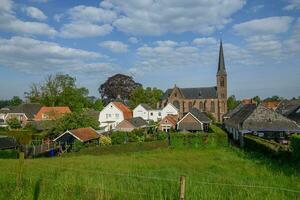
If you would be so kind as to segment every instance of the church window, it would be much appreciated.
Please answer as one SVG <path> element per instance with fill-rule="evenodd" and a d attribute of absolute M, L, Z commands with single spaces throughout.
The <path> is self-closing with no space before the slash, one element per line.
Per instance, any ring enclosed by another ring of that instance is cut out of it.
<path fill-rule="evenodd" d="M 200 102 L 199 105 L 199 110 L 202 111 L 204 110 L 203 106 L 203 102 Z"/>
<path fill-rule="evenodd" d="M 225 81 L 224 77 L 221 77 L 220 82 L 220 86 L 223 87 L 225 86 Z"/>
<path fill-rule="evenodd" d="M 175 91 L 174 96 L 175 97 L 177 97 L 177 93 Z"/>
<path fill-rule="evenodd" d="M 211 104 L 211 112 L 215 112 L 215 102 L 212 101 Z"/>
<path fill-rule="evenodd" d="M 173 101 L 173 105 L 179 110 L 180 110 L 180 103 L 176 100 L 177 101 Z"/>
<path fill-rule="evenodd" d="M 191 101 L 190 103 L 189 101 L 189 112 L 191 110 L 193 106 Z"/>

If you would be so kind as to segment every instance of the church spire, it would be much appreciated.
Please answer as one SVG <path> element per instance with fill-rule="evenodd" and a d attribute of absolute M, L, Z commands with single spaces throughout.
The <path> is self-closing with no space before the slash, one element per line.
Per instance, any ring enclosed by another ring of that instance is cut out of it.
<path fill-rule="evenodd" d="M 219 55 L 218 70 L 217 75 L 227 75 L 225 65 L 224 56 L 222 43 L 222 39 L 221 38 L 220 44 Z"/>

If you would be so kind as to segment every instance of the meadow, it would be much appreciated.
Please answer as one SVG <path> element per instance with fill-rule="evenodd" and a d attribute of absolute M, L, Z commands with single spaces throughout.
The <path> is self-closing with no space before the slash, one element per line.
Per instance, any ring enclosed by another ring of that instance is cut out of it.
<path fill-rule="evenodd" d="M 181 175 L 186 176 L 186 199 L 293 199 L 300 199 L 300 177 L 299 168 L 275 161 L 269 160 L 259 155 L 246 152 L 236 148 L 225 145 L 209 145 L 197 148 L 169 147 L 165 145 L 157 145 L 157 140 L 144 149 L 142 144 L 131 144 L 130 151 L 126 152 L 123 146 L 115 147 L 111 154 L 107 149 L 98 152 L 86 149 L 78 153 L 73 153 L 67 156 L 52 158 L 42 158 L 21 160 L 5 159 L 0 160 L 0 199 L 156 199 L 178 199 L 179 187 L 179 180 Z M 135 146 L 139 146 L 139 152 L 134 152 Z"/>

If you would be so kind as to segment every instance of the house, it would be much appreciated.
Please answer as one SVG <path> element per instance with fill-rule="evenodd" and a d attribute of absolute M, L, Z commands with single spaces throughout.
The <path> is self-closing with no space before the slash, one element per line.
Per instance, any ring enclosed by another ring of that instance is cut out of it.
<path fill-rule="evenodd" d="M 43 106 L 37 113 L 34 117 L 34 121 L 52 120 L 54 120 L 62 116 L 67 113 L 71 113 L 71 112 L 70 108 L 66 106 L 62 107 L 49 107 Z"/>
<path fill-rule="evenodd" d="M 109 131 L 115 129 L 118 124 L 125 119 L 131 119 L 132 117 L 132 111 L 122 103 L 120 102 L 111 102 L 100 112 L 99 116 L 100 128 L 106 130 L 104 131 Z"/>
<path fill-rule="evenodd" d="M 7 136 L 0 136 L 0 150 L 12 149 L 16 149 L 18 146 L 18 144 L 15 138 Z"/>
<path fill-rule="evenodd" d="M 223 114 L 223 122 L 224 122 L 228 119 L 229 119 L 237 112 L 245 105 L 247 104 L 240 103 L 240 104 L 233 109 L 228 111 L 224 116 Z"/>
<path fill-rule="evenodd" d="M 244 99 L 240 102 L 244 105 L 253 104 L 257 104 L 257 102 L 253 99 L 246 98 Z"/>
<path fill-rule="evenodd" d="M 21 124 L 25 124 L 30 121 L 34 121 L 35 116 L 39 111 L 42 107 L 42 105 L 37 103 L 26 103 L 10 108 L 4 112 L 6 113 L 4 120 L 7 121 L 10 119 L 14 118 L 18 119 L 21 123 Z"/>
<path fill-rule="evenodd" d="M 212 120 L 208 118 L 208 116 L 203 112 L 195 108 L 192 108 L 182 119 L 178 121 L 177 126 L 177 130 L 182 131 L 195 132 L 202 131 L 206 131 L 206 133 L 209 129 L 209 127 L 212 122 Z"/>
<path fill-rule="evenodd" d="M 285 140 L 288 135 L 294 133 L 299 132 L 300 128 L 295 122 L 272 110 L 267 108 L 260 104 L 261 105 L 248 104 L 250 105 L 244 105 L 229 119 L 225 120 L 225 128 L 229 134 L 229 138 L 231 138 L 242 146 L 243 146 L 243 134 L 252 134 L 257 135 L 266 139 L 273 139 L 278 141 Z"/>
<path fill-rule="evenodd" d="M 179 111 L 173 104 L 169 103 L 162 109 L 161 114 L 163 119 L 164 118 L 169 115 L 173 115 L 177 116 L 179 115 Z"/>
<path fill-rule="evenodd" d="M 64 133 L 60 135 L 52 141 L 59 143 L 66 144 L 71 144 L 75 141 L 77 140 L 83 143 L 86 143 L 95 140 L 97 140 L 101 135 L 97 133 L 94 129 L 89 127 L 90 128 L 81 128 L 70 130 L 65 131 Z"/>
<path fill-rule="evenodd" d="M 262 102 L 262 105 L 267 108 L 274 110 L 276 110 L 278 106 L 280 103 L 280 101 L 264 101 L 266 102 Z"/>
<path fill-rule="evenodd" d="M 192 110 L 192 108 L 196 108 L 203 112 L 211 113 L 217 121 L 222 122 L 223 116 L 227 111 L 227 74 L 225 66 L 224 55 L 223 51 L 222 40 L 220 43 L 218 67 L 216 77 L 216 86 L 210 87 L 185 88 L 177 87 L 176 85 L 172 88 L 166 90 L 159 103 L 158 102 L 158 107 L 161 108 L 165 107 L 168 103 L 172 103 L 178 110 L 179 114 L 179 117 L 183 117 L 185 113 L 186 113 Z"/>
<path fill-rule="evenodd" d="M 130 119 L 125 119 L 116 126 L 116 130 L 128 132 L 130 132 L 135 129 L 146 128 L 148 124 L 143 118 L 139 117 L 135 117 Z"/>
<path fill-rule="evenodd" d="M 300 126 L 300 100 L 284 100 L 277 106 L 276 111 L 277 112 L 294 121 Z"/>
<path fill-rule="evenodd" d="M 159 123 L 158 129 L 165 132 L 170 132 L 171 129 L 176 130 L 176 126 L 178 121 L 178 115 L 168 115 L 164 117 Z"/>

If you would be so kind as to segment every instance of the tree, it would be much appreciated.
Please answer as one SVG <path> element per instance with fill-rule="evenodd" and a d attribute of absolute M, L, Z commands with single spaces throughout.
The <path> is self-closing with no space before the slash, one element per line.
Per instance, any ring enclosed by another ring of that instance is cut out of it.
<path fill-rule="evenodd" d="M 12 118 L 8 120 L 7 121 L 8 126 L 12 129 L 17 129 L 21 128 L 21 124 L 19 120 L 16 118 Z"/>
<path fill-rule="evenodd" d="M 261 98 L 258 96 L 256 96 L 252 98 L 257 104 L 260 104 L 261 102 Z"/>
<path fill-rule="evenodd" d="M 99 111 L 103 110 L 104 106 L 103 101 L 100 99 L 98 99 L 94 102 L 93 109 Z"/>
<path fill-rule="evenodd" d="M 145 90 L 143 87 L 137 87 L 131 94 L 129 100 L 129 104 L 131 108 L 134 108 L 141 103 L 145 103 L 149 105 L 153 108 L 155 108 L 157 104 L 158 101 L 159 103 L 161 96 L 162 98 L 163 93 L 160 89 L 147 87 Z"/>
<path fill-rule="evenodd" d="M 83 87 L 79 88 L 75 85 L 76 79 L 68 75 L 60 74 L 55 75 L 48 75 L 42 84 L 32 84 L 30 88 L 29 92 L 25 92 L 25 95 L 28 100 L 33 103 L 40 103 L 47 106 L 69 106 L 72 111 L 81 111 L 83 108 L 92 106 L 88 98 L 89 90 Z"/>
<path fill-rule="evenodd" d="M 231 95 L 228 99 L 227 102 L 227 106 L 228 110 L 232 110 L 233 109 L 237 106 L 238 106 L 240 102 L 236 100 L 236 99 L 235 95 Z"/>
<path fill-rule="evenodd" d="M 136 83 L 133 79 L 133 77 L 121 74 L 117 74 L 111 77 L 110 77 L 101 85 L 100 86 L 98 90 L 100 94 L 102 99 L 107 99 L 110 101 L 115 99 L 128 100 L 130 95 L 135 88 L 143 86 L 139 83 Z"/>
<path fill-rule="evenodd" d="M 17 106 L 23 103 L 23 100 L 18 97 L 19 96 L 15 96 L 9 101 L 9 105 L 12 106 Z"/>
<path fill-rule="evenodd" d="M 265 101 L 280 101 L 284 99 L 283 97 L 280 97 L 276 95 L 274 95 L 274 96 L 266 98 L 266 99 L 263 100 Z"/>
<path fill-rule="evenodd" d="M 49 135 L 52 136 L 56 137 L 58 135 L 68 130 L 74 129 L 87 127 L 91 127 L 95 129 L 98 129 L 99 127 L 99 122 L 94 118 L 84 113 L 80 113 L 72 112 L 74 113 L 70 113 L 66 114 L 60 118 L 59 118 L 54 121 L 50 122 L 52 125 L 50 129 L 49 130 Z"/>

